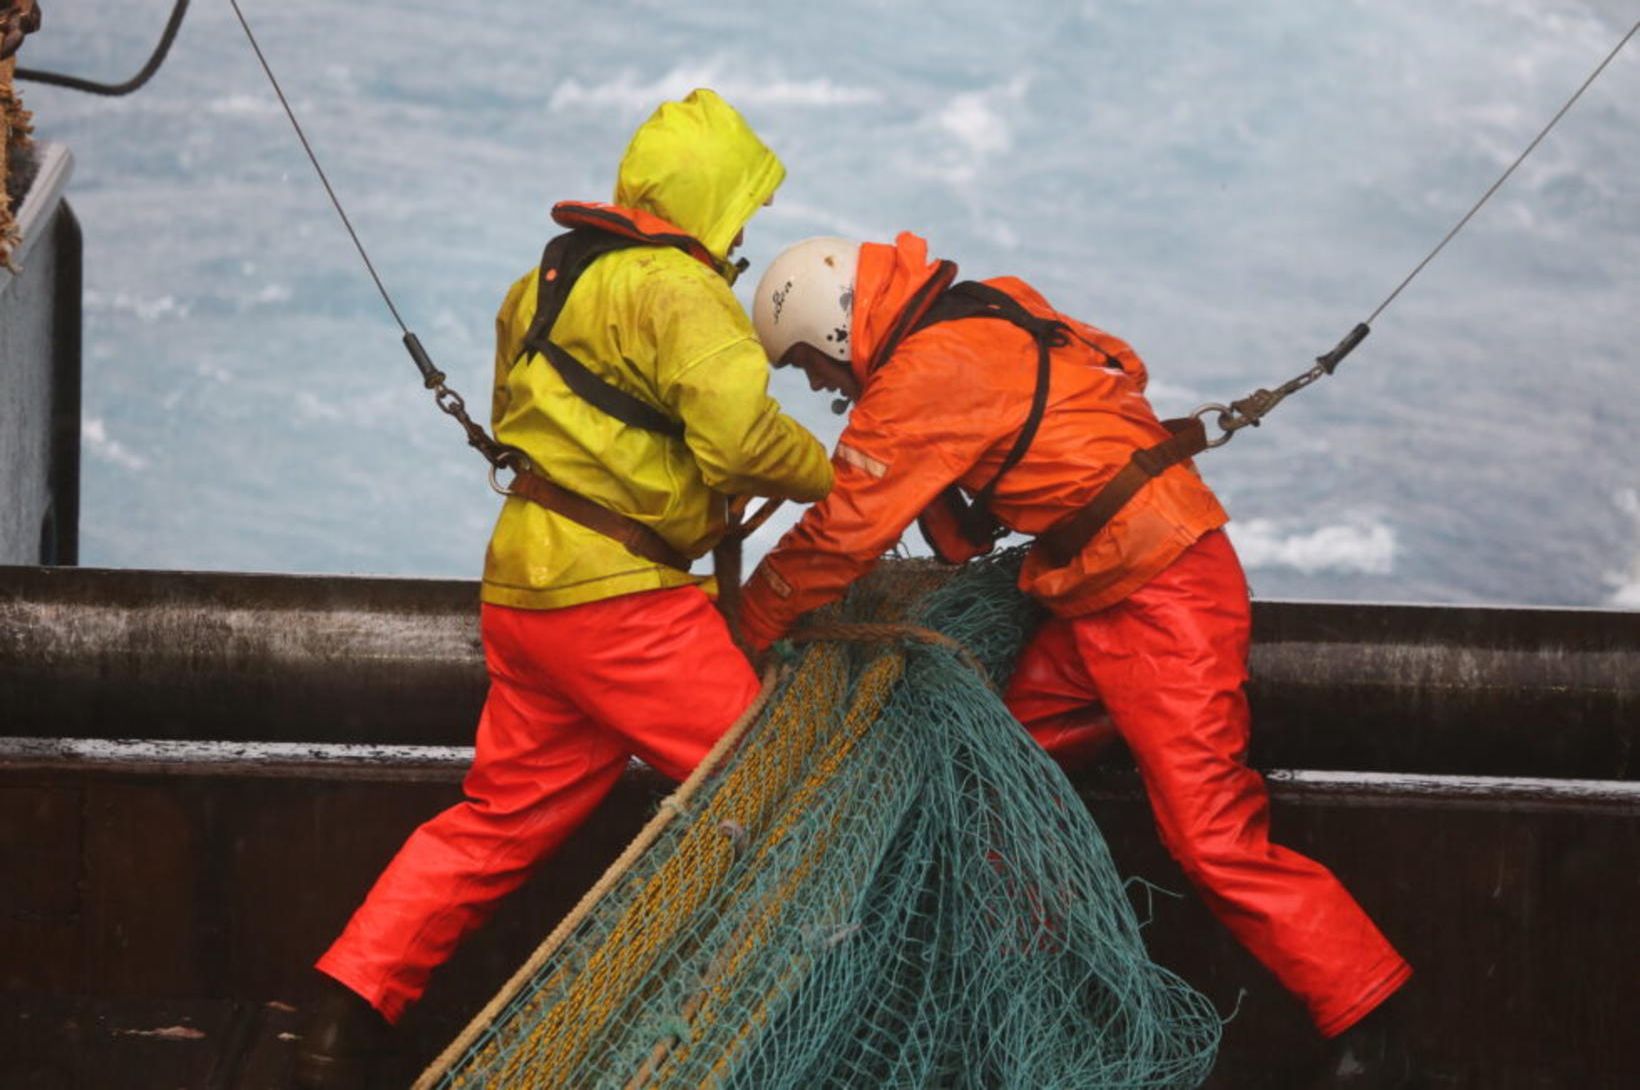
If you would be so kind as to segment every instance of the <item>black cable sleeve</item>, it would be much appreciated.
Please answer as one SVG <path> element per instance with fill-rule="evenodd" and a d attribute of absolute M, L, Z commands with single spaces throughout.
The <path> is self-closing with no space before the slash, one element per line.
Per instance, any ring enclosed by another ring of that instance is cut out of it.
<path fill-rule="evenodd" d="M 122 83 L 108 84 L 54 72 L 21 67 L 15 69 L 14 78 L 112 97 L 130 94 L 147 83 L 162 65 L 174 41 L 191 0 L 177 0 L 160 39 L 148 61 L 137 74 Z"/>

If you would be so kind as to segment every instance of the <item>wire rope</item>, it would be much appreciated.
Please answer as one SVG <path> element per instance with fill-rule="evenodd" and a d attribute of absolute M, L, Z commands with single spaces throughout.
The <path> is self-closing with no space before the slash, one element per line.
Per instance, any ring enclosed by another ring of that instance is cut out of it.
<path fill-rule="evenodd" d="M 1365 323 L 1370 326 L 1401 292 L 1468 222 L 1532 152 L 1640 29 L 1638 20 L 1576 91 L 1514 161 L 1435 247 L 1377 307 Z"/>
<path fill-rule="evenodd" d="M 318 159 L 288 100 L 270 66 L 237 0 L 229 1 L 251 45 L 306 153 L 382 297 L 402 332 L 409 337 L 410 332 L 378 274 Z"/>

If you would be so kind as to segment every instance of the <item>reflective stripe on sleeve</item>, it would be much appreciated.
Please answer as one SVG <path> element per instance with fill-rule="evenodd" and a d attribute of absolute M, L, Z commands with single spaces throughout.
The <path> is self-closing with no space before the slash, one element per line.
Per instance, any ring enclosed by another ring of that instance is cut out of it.
<path fill-rule="evenodd" d="M 793 592 L 792 586 L 770 567 L 763 567 L 763 573 L 772 590 L 782 599 L 788 599 Z"/>
<path fill-rule="evenodd" d="M 844 462 L 861 470 L 876 478 L 884 477 L 888 468 L 887 464 L 849 445 L 839 442 L 836 451 L 836 456 Z"/>

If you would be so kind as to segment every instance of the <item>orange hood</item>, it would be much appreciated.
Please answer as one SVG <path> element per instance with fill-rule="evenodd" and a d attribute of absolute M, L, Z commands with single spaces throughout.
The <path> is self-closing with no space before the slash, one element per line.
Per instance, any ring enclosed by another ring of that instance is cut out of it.
<path fill-rule="evenodd" d="M 851 368 L 863 391 L 872 373 L 891 355 L 894 349 L 943 291 L 955 280 L 957 269 L 955 262 L 928 259 L 926 240 L 909 232 L 900 232 L 894 244 L 862 243 L 858 257 L 853 304 Z"/>

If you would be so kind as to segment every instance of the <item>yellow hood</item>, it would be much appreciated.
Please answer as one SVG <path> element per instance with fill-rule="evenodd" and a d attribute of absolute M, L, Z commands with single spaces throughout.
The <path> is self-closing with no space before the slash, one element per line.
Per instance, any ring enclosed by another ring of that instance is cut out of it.
<path fill-rule="evenodd" d="M 634 135 L 620 163 L 613 203 L 658 215 L 700 240 L 719 261 L 724 260 L 734 239 L 756 211 L 773 195 L 785 176 L 785 168 L 733 107 L 714 91 L 698 88 L 681 101 L 663 103 Z"/>

